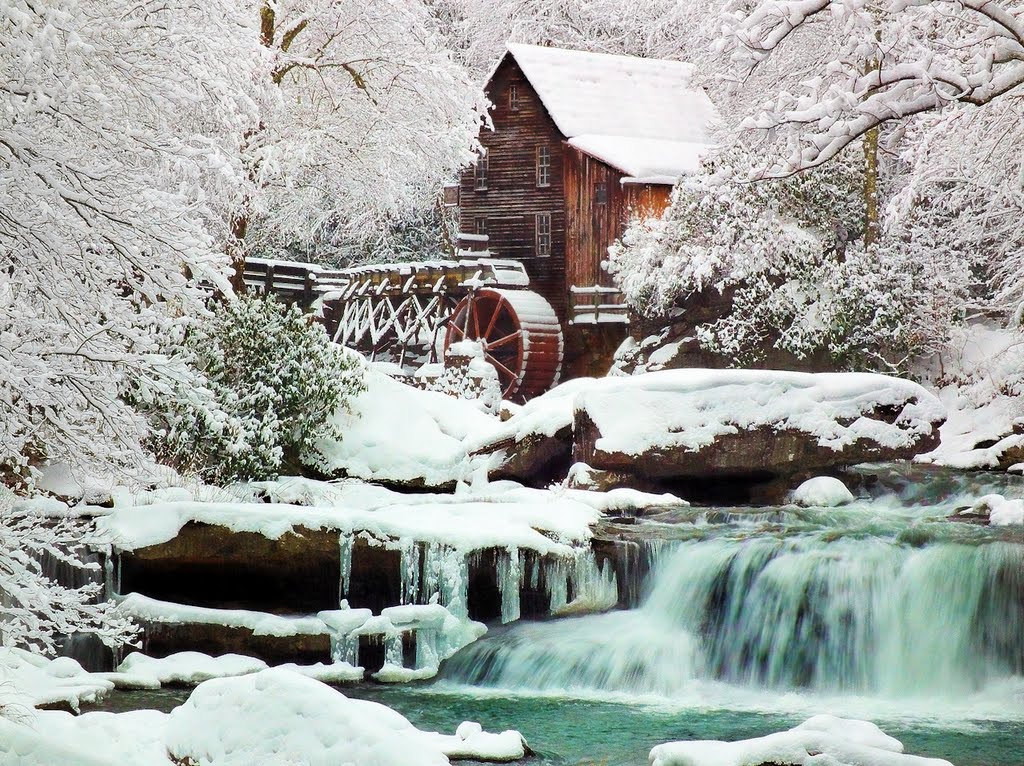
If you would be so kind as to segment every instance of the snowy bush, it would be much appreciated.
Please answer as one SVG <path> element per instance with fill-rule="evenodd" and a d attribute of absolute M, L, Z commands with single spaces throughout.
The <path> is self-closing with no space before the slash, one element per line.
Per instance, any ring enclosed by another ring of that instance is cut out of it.
<path fill-rule="evenodd" d="M 217 305 L 208 321 L 193 326 L 182 348 L 201 382 L 169 395 L 139 390 L 133 393 L 137 402 L 150 413 L 155 426 L 152 444 L 157 457 L 212 482 L 275 477 L 285 465 L 291 469 L 316 460 L 316 441 L 341 438 L 330 417 L 340 407 L 345 407 L 349 397 L 363 389 L 361 363 L 330 342 L 323 329 L 296 306 L 286 306 L 272 297 L 244 295 Z"/>
<path fill-rule="evenodd" d="M 634 311 L 649 319 L 666 318 L 698 294 L 714 291 L 730 296 L 725 315 L 695 328 L 702 347 L 740 365 L 759 362 L 772 347 L 802 358 L 826 353 L 839 368 L 904 371 L 913 357 L 939 349 L 963 310 L 968 280 L 966 268 L 958 258 L 926 259 L 912 237 L 886 231 L 880 242 L 867 247 L 858 237 L 863 225 L 857 165 L 839 162 L 790 179 L 752 184 L 739 180 L 726 168 L 705 167 L 705 171 L 678 184 L 672 204 L 662 218 L 634 223 L 610 253 L 609 267 Z"/>

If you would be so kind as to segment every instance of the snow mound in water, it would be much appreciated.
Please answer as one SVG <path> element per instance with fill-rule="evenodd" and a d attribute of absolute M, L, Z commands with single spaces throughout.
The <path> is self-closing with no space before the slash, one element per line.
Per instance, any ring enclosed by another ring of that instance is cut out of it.
<path fill-rule="evenodd" d="M 971 509 L 970 515 L 987 515 L 990 526 L 1007 526 L 1024 524 L 1024 500 L 1014 499 L 1008 499 L 998 494 L 991 494 L 980 497 L 974 504 Z"/>
<path fill-rule="evenodd" d="M 271 766 L 301 763 L 310 766 L 440 766 L 449 764 L 448 751 L 507 761 L 522 757 L 526 748 L 519 732 L 488 734 L 471 725 L 459 727 L 459 734 L 449 737 L 416 729 L 404 716 L 379 703 L 351 699 L 324 684 L 287 671 L 273 669 L 238 678 L 213 680 L 198 686 L 185 704 L 170 713 L 165 742 L 172 758 L 216 766 Z"/>
<path fill-rule="evenodd" d="M 769 763 L 781 766 L 810 766 L 814 764 L 827 764 L 831 766 L 951 766 L 948 761 L 903 754 L 903 744 L 886 734 L 870 722 L 818 715 L 790 730 L 755 739 L 727 742 L 709 740 L 668 743 L 654 747 L 650 753 L 650 766 L 756 766 Z"/>
<path fill-rule="evenodd" d="M 842 481 L 833 477 L 821 476 L 806 480 L 793 492 L 791 498 L 794 503 L 806 507 L 836 507 L 853 502 L 855 498 Z"/>

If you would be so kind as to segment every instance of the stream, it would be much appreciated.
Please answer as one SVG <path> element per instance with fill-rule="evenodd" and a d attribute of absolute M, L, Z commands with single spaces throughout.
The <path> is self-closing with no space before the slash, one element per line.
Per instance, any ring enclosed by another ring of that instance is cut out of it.
<path fill-rule="evenodd" d="M 462 720 L 477 720 L 488 730 L 519 729 L 538 753 L 539 764 L 643 765 L 653 744 L 676 739 L 735 739 L 769 734 L 822 712 L 872 720 L 916 754 L 946 758 L 958 766 L 1024 766 L 1024 531 L 947 522 L 946 516 L 990 491 L 1024 498 L 1024 479 L 1004 475 L 959 473 L 915 467 L 873 466 L 857 470 L 857 502 L 839 509 L 757 508 L 680 508 L 645 517 L 621 530 L 646 545 L 651 563 L 636 608 L 588 616 L 518 623 L 496 628 L 449 660 L 434 683 L 392 688 L 367 684 L 342 688 L 347 695 L 386 703 L 421 728 L 452 732 Z M 100 707 L 113 710 L 152 707 L 168 710 L 187 698 L 186 690 L 115 693 Z"/>

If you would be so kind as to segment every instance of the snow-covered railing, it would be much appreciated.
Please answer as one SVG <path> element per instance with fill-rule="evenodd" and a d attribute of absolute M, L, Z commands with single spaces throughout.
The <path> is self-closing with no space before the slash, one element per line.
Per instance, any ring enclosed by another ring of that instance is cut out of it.
<path fill-rule="evenodd" d="M 628 308 L 625 302 L 623 294 L 618 288 L 598 285 L 583 287 L 574 285 L 570 287 L 569 320 L 572 325 L 618 323 L 629 324 Z"/>
<path fill-rule="evenodd" d="M 306 304 L 311 304 L 317 296 L 319 289 L 319 279 L 324 270 L 314 264 L 251 258 L 246 260 L 243 276 L 246 287 L 286 297 L 290 299 L 298 299 Z"/>

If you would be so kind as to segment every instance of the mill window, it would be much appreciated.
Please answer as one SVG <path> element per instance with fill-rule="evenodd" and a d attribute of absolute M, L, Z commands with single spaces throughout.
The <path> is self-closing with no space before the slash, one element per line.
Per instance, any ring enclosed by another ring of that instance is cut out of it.
<path fill-rule="evenodd" d="M 551 252 L 551 217 L 550 213 L 541 213 L 536 215 L 535 225 L 536 231 L 536 255 L 542 257 L 550 256 Z"/>
<path fill-rule="evenodd" d="M 483 150 L 479 158 L 475 167 L 474 186 L 474 190 L 486 190 L 488 187 L 488 171 L 489 159 L 486 150 Z"/>
<path fill-rule="evenodd" d="M 608 201 L 608 197 L 607 184 L 603 183 L 599 183 L 595 185 L 595 192 L 594 196 L 596 205 L 606 205 Z"/>
<path fill-rule="evenodd" d="M 519 97 L 518 84 L 513 82 L 509 86 L 509 110 L 515 111 L 519 109 Z"/>
<path fill-rule="evenodd" d="M 551 163 L 550 148 L 547 146 L 541 146 L 537 148 L 536 157 L 536 185 L 539 187 L 546 187 L 550 186 L 550 173 Z"/>

